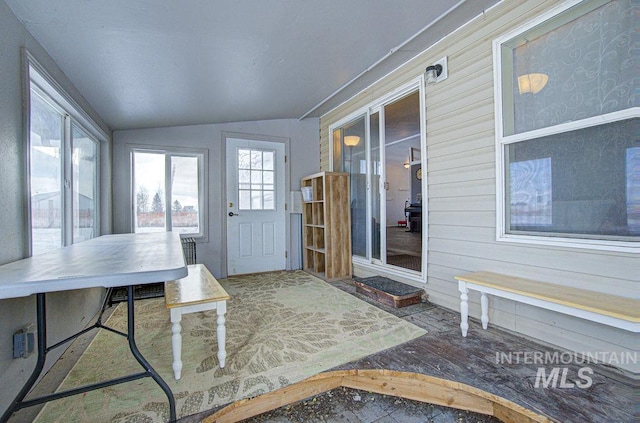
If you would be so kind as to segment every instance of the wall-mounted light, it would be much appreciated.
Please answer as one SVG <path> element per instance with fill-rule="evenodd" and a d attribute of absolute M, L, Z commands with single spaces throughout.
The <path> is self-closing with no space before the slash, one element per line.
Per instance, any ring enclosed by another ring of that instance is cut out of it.
<path fill-rule="evenodd" d="M 432 65 L 427 67 L 425 71 L 426 73 L 427 83 L 431 84 L 437 82 L 437 77 L 441 75 L 442 71 L 442 66 L 438 64 L 434 65 Z"/>
<path fill-rule="evenodd" d="M 410 167 L 410 166 L 409 162 L 404 162 L 403 165 L 404 168 L 407 169 Z"/>
<path fill-rule="evenodd" d="M 443 80 L 448 77 L 447 63 L 447 58 L 446 56 L 436 62 L 432 65 L 428 66 L 425 70 L 425 75 L 427 84 L 434 84 Z"/>

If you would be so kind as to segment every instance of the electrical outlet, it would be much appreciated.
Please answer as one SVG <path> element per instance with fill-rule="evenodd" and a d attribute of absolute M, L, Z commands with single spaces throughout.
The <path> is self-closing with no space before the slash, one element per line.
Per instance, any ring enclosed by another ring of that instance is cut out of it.
<path fill-rule="evenodd" d="M 35 343 L 35 335 L 33 331 L 33 325 L 29 325 L 25 327 L 14 333 L 13 338 L 13 358 L 26 358 L 30 356 L 34 351 Z"/>

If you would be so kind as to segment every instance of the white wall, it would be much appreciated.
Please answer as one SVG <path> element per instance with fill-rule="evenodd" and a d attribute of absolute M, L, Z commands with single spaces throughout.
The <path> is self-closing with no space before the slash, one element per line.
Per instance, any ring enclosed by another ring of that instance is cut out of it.
<path fill-rule="evenodd" d="M 25 243 L 26 238 L 24 213 L 25 173 L 21 60 L 21 48 L 26 47 L 57 81 L 97 122 L 106 132 L 110 132 L 49 56 L 20 23 L 4 1 L 0 1 L 0 109 L 0 196 L 0 265 L 24 258 L 27 250 Z M 12 359 L 12 334 L 25 325 L 35 322 L 35 296 L 27 298 L 0 300 L 0 414 L 5 410 L 31 372 L 35 364 L 35 355 L 27 359 Z M 48 316 L 51 323 L 48 327 L 48 336 L 50 344 L 63 339 L 87 324 L 99 307 L 103 289 L 72 291 L 47 295 Z M 103 231 L 109 231 L 111 226 L 110 213 L 104 211 L 110 193 L 108 164 L 110 159 L 109 146 L 105 145 L 102 150 L 103 163 L 107 164 L 104 170 L 102 224 Z M 51 355 L 47 365 L 51 364 L 64 349 L 57 349 Z"/>
<path fill-rule="evenodd" d="M 406 216 L 404 210 L 406 201 L 410 200 L 411 195 L 410 184 L 410 170 L 400 166 L 391 167 L 387 166 L 386 172 L 389 189 L 387 190 L 386 207 L 386 226 L 396 226 L 398 220 L 405 220 Z"/>
<path fill-rule="evenodd" d="M 130 167 L 130 159 L 128 155 L 128 144 L 208 149 L 209 155 L 209 194 L 209 226 L 208 241 L 197 243 L 197 261 L 206 265 L 216 277 L 225 277 L 223 220 L 226 212 L 224 193 L 221 183 L 224 179 L 225 166 L 222 145 L 224 132 L 228 132 L 289 139 L 289 169 L 288 182 L 291 190 L 299 190 L 301 177 L 317 172 L 319 168 L 318 130 L 319 124 L 317 119 L 306 119 L 302 121 L 291 119 L 287 120 L 276 120 L 172 127 L 118 131 L 114 131 L 114 166 L 113 170 L 114 220 L 114 229 L 116 233 L 131 232 Z M 296 215 L 290 215 L 288 221 L 291 225 L 290 235 L 291 245 L 289 256 L 292 267 L 296 267 L 299 260 L 300 246 L 297 242 L 299 230 Z"/>
<path fill-rule="evenodd" d="M 562 2 L 554 0 L 529 0 L 525 1 L 504 1 L 446 37 L 439 42 L 342 105 L 321 117 L 322 157 L 323 168 L 328 164 L 329 126 L 375 99 L 386 94 L 423 73 L 426 67 L 444 56 L 448 57 L 449 79 L 425 88 L 427 144 L 427 162 L 422 162 L 428 185 L 428 243 L 427 292 L 431 301 L 454 310 L 459 310 L 459 294 L 454 276 L 473 271 L 487 270 L 600 292 L 635 298 L 640 288 L 640 260 L 636 254 L 496 242 L 496 170 L 492 41 Z M 620 354 L 631 354 L 638 349 L 638 337 L 632 333 L 508 300 L 494 299 L 489 317 L 492 324 L 578 352 L 616 352 Z M 471 292 L 471 316 L 479 317 L 479 295 Z M 640 363 L 620 363 L 619 367 L 636 372 L 640 371 Z M 370 276 L 370 269 L 356 265 L 354 271 L 357 276 Z"/>

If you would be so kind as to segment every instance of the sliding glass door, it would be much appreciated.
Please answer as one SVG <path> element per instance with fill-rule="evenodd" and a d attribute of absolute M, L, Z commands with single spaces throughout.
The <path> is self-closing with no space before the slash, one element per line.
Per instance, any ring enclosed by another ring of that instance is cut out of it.
<path fill-rule="evenodd" d="M 407 90 L 331 127 L 332 139 L 332 158 L 333 170 L 349 172 L 351 181 L 351 214 L 352 248 L 354 261 L 392 267 L 402 271 L 422 272 L 422 240 L 427 226 L 422 224 L 422 197 L 424 191 L 422 185 L 422 159 L 421 148 L 423 135 L 420 90 L 417 86 L 412 90 Z"/>

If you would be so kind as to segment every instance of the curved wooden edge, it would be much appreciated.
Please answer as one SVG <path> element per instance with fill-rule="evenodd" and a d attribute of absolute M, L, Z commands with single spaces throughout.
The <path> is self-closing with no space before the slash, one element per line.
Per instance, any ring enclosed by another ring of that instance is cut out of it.
<path fill-rule="evenodd" d="M 203 420 L 203 423 L 218 423 L 235 422 L 267 412 L 341 386 L 410 399 L 463 410 L 467 410 L 495 417 L 506 423 L 517 423 L 530 422 L 549 423 L 557 421 L 532 411 L 504 398 L 465 384 L 422 374 L 381 369 L 357 369 L 325 372 L 288 386 L 256 397 L 240 400 L 225 407 Z"/>

